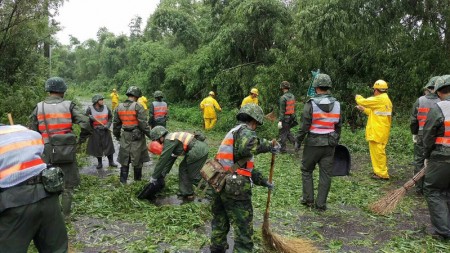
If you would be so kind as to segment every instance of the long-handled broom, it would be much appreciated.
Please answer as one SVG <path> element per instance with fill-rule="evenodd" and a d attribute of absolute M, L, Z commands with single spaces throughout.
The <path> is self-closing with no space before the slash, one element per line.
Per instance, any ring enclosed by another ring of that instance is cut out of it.
<path fill-rule="evenodd" d="M 272 232 L 269 226 L 269 211 L 271 196 L 271 191 L 269 188 L 268 192 L 268 196 L 267 200 L 266 207 L 262 229 L 262 236 L 265 243 L 270 250 L 274 250 L 278 252 L 289 253 L 298 253 L 302 252 L 304 253 L 315 252 L 319 251 L 314 247 L 310 241 L 298 238 L 291 238 L 287 239 L 282 237 L 279 235 Z M 269 176 L 269 183 L 272 183 L 273 172 L 274 168 L 275 158 L 275 154 L 272 154 L 270 171 Z"/>
<path fill-rule="evenodd" d="M 404 196 L 408 190 L 412 188 L 417 182 L 419 180 L 424 176 L 426 166 L 423 168 L 401 187 L 395 190 L 393 190 L 385 194 L 385 196 L 373 203 L 369 205 L 369 209 L 378 214 L 385 215 L 392 213 L 395 209 L 397 205 Z"/>

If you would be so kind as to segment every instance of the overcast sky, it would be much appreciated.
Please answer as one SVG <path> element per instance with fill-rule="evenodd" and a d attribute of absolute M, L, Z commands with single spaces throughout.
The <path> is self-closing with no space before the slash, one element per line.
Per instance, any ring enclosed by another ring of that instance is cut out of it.
<path fill-rule="evenodd" d="M 129 22 L 137 15 L 143 18 L 142 27 L 143 29 L 148 17 L 153 13 L 160 1 L 158 0 L 70 0 L 66 1 L 59 11 L 59 15 L 54 19 L 59 23 L 63 30 L 57 33 L 56 37 L 59 42 L 63 44 L 69 44 L 69 35 L 72 35 L 82 42 L 90 38 L 96 39 L 96 34 L 100 27 L 105 27 L 116 35 L 123 33 L 129 35 Z"/>

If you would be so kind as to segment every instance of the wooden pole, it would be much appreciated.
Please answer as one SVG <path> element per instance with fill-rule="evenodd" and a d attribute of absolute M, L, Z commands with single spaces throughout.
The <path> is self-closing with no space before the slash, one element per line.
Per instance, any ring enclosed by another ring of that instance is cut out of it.
<path fill-rule="evenodd" d="M 10 125 L 14 125 L 13 118 L 12 119 L 12 115 L 13 114 L 9 113 L 7 115 Z"/>

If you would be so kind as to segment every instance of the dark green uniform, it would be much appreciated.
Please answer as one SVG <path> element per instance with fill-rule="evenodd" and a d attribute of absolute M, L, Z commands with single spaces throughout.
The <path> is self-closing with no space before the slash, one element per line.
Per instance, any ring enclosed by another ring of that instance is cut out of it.
<path fill-rule="evenodd" d="M 251 198 L 252 194 L 251 188 L 253 184 L 258 185 L 267 186 L 267 182 L 257 170 L 253 169 L 251 175 L 251 180 L 249 177 L 238 175 L 229 178 L 223 190 L 219 193 L 213 193 L 212 207 L 213 219 L 212 221 L 211 244 L 210 248 L 212 253 L 224 253 L 228 247 L 227 240 L 227 235 L 230 229 L 230 225 L 233 225 L 235 237 L 234 252 L 252 252 L 253 248 L 253 242 L 252 238 L 253 232 L 253 211 Z M 271 149 L 271 143 L 267 140 L 258 138 L 256 132 L 247 127 L 247 125 L 243 125 L 241 129 L 234 137 L 234 160 L 237 161 L 261 153 L 269 152 Z"/>
<path fill-rule="evenodd" d="M 279 131 L 279 142 L 281 146 L 281 152 L 286 152 L 286 143 L 288 140 L 293 144 L 295 143 L 295 139 L 290 130 L 294 125 L 296 121 L 295 108 L 295 103 L 292 105 L 288 105 L 288 101 L 295 101 L 295 96 L 288 91 L 281 96 L 279 100 L 279 105 L 280 111 L 279 116 L 279 120 L 282 124 L 282 128 Z"/>
<path fill-rule="evenodd" d="M 115 151 L 113 143 L 109 129 L 111 125 L 112 121 L 112 113 L 110 109 L 104 105 L 100 106 L 98 110 L 94 105 L 92 109 L 99 111 L 103 111 L 103 108 L 106 107 L 108 112 L 108 122 L 105 127 L 101 126 L 95 127 L 93 133 L 90 137 L 88 141 L 86 153 L 92 156 L 99 157 L 107 156 L 111 157 L 110 164 L 112 160 L 112 156 Z M 86 115 L 92 115 L 91 107 L 86 108 Z M 93 126 L 94 120 L 91 119 L 90 121 Z"/>
<path fill-rule="evenodd" d="M 444 114 L 449 114 L 450 107 L 444 111 L 440 108 L 434 107 L 429 112 L 423 131 L 424 158 L 428 160 L 428 165 L 425 172 L 424 185 L 424 194 L 427 201 L 432 225 L 435 233 L 447 239 L 450 239 L 450 168 L 450 148 L 440 144 L 436 144 L 437 137 L 443 137 L 446 130 L 444 123 L 445 118 Z M 445 102 L 450 102 L 450 97 L 447 97 Z"/>
<path fill-rule="evenodd" d="M 172 140 L 165 138 L 164 140 L 163 147 L 164 147 L 159 160 L 155 167 L 152 177 L 153 179 L 164 178 L 169 173 L 178 156 L 185 155 L 179 166 L 179 196 L 190 196 L 194 194 L 193 185 L 197 185 L 201 178 L 200 171 L 207 159 L 209 148 L 205 142 L 194 139 L 191 142 L 188 147 L 188 151 L 186 153 L 183 148 L 183 143 L 177 139 Z"/>
<path fill-rule="evenodd" d="M 79 185 L 80 181 L 80 177 L 78 168 L 76 160 L 71 163 L 55 164 L 52 165 L 59 167 L 63 170 L 64 174 L 64 191 L 62 194 L 62 207 L 64 215 L 70 215 L 72 203 L 73 195 L 74 188 Z M 76 104 L 72 102 L 70 108 L 71 115 L 72 119 L 72 123 L 77 124 L 81 127 L 80 139 L 86 139 L 92 132 L 92 128 L 89 122 L 89 118 L 80 111 Z M 42 133 L 39 129 L 39 124 L 37 116 L 38 114 L 38 109 L 39 108 L 35 107 L 31 116 L 30 117 L 30 129 Z M 44 103 L 49 104 L 57 104 L 64 101 L 63 97 L 49 95 L 44 101 Z M 50 157 L 52 150 L 50 145 L 46 142 L 44 151 L 43 158 L 46 163 L 50 163 Z"/>
<path fill-rule="evenodd" d="M 417 99 L 413 106 L 410 119 L 410 125 L 411 133 L 417 136 L 414 145 L 414 174 L 418 173 L 422 169 L 424 165 L 424 161 L 425 159 L 423 155 L 424 150 L 423 143 L 423 132 L 422 127 L 419 126 L 419 121 L 418 116 L 419 112 L 419 107 L 424 108 L 431 108 L 435 103 L 439 101 L 438 96 L 434 93 L 430 93 L 418 99 Z M 419 194 L 423 193 L 423 178 L 416 181 L 416 190 Z M 419 100 L 426 101 L 423 103 L 419 104 Z"/>
<path fill-rule="evenodd" d="M 313 172 L 317 163 L 319 166 L 319 178 L 318 193 L 315 202 L 315 206 L 320 210 L 326 210 L 326 202 L 331 184 L 331 174 L 333 166 L 333 160 L 335 147 L 338 143 L 341 130 L 341 122 L 340 117 L 338 122 L 334 126 L 334 131 L 330 133 L 324 134 L 313 133 L 311 129 L 313 122 L 313 100 L 323 112 L 327 113 L 331 112 L 338 105 L 336 99 L 329 95 L 318 95 L 305 104 L 301 118 L 301 126 L 299 130 L 299 136 L 297 137 L 298 147 L 305 140 L 305 147 L 303 151 L 302 162 L 302 176 L 303 194 L 301 203 L 305 205 L 312 206 L 314 201 Z"/>
<path fill-rule="evenodd" d="M 131 163 L 133 167 L 135 180 L 141 180 L 143 163 L 150 161 L 150 158 L 147 149 L 145 136 L 150 137 L 150 129 L 147 122 L 146 113 L 143 107 L 139 103 L 127 100 L 124 102 L 119 104 L 114 113 L 113 126 L 113 134 L 120 142 L 120 147 L 117 161 L 122 165 L 121 170 L 121 182 L 126 183 L 128 175 L 129 165 Z M 135 110 L 136 112 L 138 122 L 136 127 L 125 129 L 122 121 L 119 116 L 119 110 L 123 107 L 129 111 Z M 130 108 L 132 104 L 134 108 Z"/>

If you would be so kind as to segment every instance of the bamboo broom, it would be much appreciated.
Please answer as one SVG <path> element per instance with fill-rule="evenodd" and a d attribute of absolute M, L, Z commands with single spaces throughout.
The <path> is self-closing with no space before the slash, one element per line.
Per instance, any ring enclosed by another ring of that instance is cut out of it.
<path fill-rule="evenodd" d="M 377 201 L 369 205 L 369 209 L 375 213 L 382 215 L 386 215 L 392 213 L 395 209 L 397 205 L 405 195 L 407 191 L 413 187 L 419 179 L 420 180 L 424 175 L 426 167 L 426 162 L 424 168 L 423 168 L 401 187 L 395 190 L 390 191 L 383 197 Z"/>
<path fill-rule="evenodd" d="M 310 241 L 298 238 L 292 238 L 286 239 L 277 234 L 272 232 L 269 226 L 269 211 L 271 196 L 271 191 L 269 188 L 268 192 L 268 196 L 267 200 L 266 207 L 262 229 L 262 234 L 263 240 L 269 249 L 277 252 L 290 253 L 301 253 L 318 252 L 318 250 L 314 247 Z M 272 183 L 273 172 L 274 168 L 275 158 L 275 154 L 272 154 L 270 171 L 269 176 L 269 183 Z"/>

